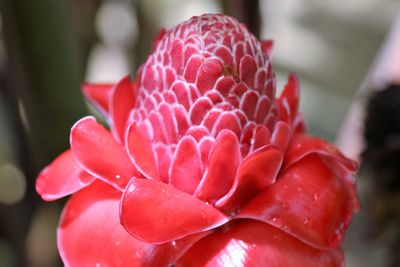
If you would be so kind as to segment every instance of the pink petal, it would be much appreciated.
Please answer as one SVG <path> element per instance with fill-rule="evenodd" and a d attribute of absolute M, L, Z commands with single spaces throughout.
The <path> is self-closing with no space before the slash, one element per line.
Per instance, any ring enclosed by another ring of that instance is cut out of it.
<path fill-rule="evenodd" d="M 152 180 L 142 179 L 132 179 L 127 188 L 122 198 L 121 215 L 122 224 L 132 236 L 144 241 L 154 243 L 161 243 L 174 240 L 196 233 L 202 232 L 219 226 L 226 222 L 227 218 L 220 212 L 212 206 L 184 192 L 180 191 L 171 185 Z"/>
<path fill-rule="evenodd" d="M 351 171 L 355 171 L 357 167 L 357 163 L 354 161 L 347 158 L 333 145 L 322 139 L 305 135 L 306 134 L 298 134 L 292 138 L 291 144 L 285 156 L 284 169 L 290 167 L 294 163 L 311 154 L 315 153 L 326 156 L 339 163 L 347 169 Z"/>
<path fill-rule="evenodd" d="M 204 60 L 202 57 L 198 56 L 192 56 L 187 63 L 184 72 L 184 77 L 187 81 L 192 83 L 195 82 L 198 71 Z"/>
<path fill-rule="evenodd" d="M 132 161 L 139 171 L 147 178 L 152 179 L 161 180 L 160 176 L 152 146 L 148 139 L 140 132 L 136 124 L 137 123 L 132 123 L 129 127 L 127 131 L 126 142 L 128 153 Z"/>
<path fill-rule="evenodd" d="M 175 94 L 180 104 L 184 106 L 186 110 L 189 110 L 191 104 L 190 89 L 189 89 L 187 84 L 182 81 L 177 81 L 172 85 L 171 89 Z"/>
<path fill-rule="evenodd" d="M 215 86 L 216 90 L 222 94 L 222 95 L 227 96 L 228 94 L 228 93 L 234 85 L 235 84 L 235 80 L 232 77 L 226 76 L 222 77 L 220 77 L 217 81 Z"/>
<path fill-rule="evenodd" d="M 202 121 L 208 112 L 212 109 L 213 105 L 213 104 L 210 99 L 205 97 L 200 97 L 202 98 L 197 99 L 190 109 L 190 118 L 191 122 L 195 125 L 199 125 Z"/>
<path fill-rule="evenodd" d="M 253 197 L 269 185 L 274 183 L 283 161 L 283 156 L 280 149 L 270 146 L 265 146 L 251 153 L 241 164 L 238 169 L 234 184 L 229 192 L 221 199 L 216 204 L 216 206 L 225 211 L 235 211 L 245 204 Z"/>
<path fill-rule="evenodd" d="M 119 218 L 119 205 L 121 196 L 120 192 L 100 182 L 95 183 L 75 194 L 68 202 L 64 209 L 60 224 L 58 230 L 58 247 L 65 266 L 111 266 L 115 267 L 136 266 L 167 266 L 175 261 L 175 259 L 187 250 L 197 238 L 191 236 L 192 240 L 177 240 L 175 246 L 171 243 L 167 243 L 162 245 L 154 245 L 142 242 L 133 237 L 121 226 Z"/>
<path fill-rule="evenodd" d="M 129 76 L 127 76 L 116 84 L 114 91 L 112 95 L 110 107 L 110 111 L 112 122 L 113 129 L 116 137 L 121 143 L 124 142 L 125 136 L 125 131 L 127 126 L 127 122 L 130 112 L 135 105 L 135 101 L 136 95 L 135 96 L 136 84 L 132 83 Z"/>
<path fill-rule="evenodd" d="M 182 42 L 177 39 L 176 39 L 172 45 L 171 48 L 172 46 L 170 53 L 171 57 L 172 67 L 176 70 L 177 74 L 181 74 L 184 61 L 184 57 L 185 53 L 184 52 L 184 48 Z"/>
<path fill-rule="evenodd" d="M 216 49 L 215 54 L 216 56 L 222 59 L 224 65 L 227 65 L 231 67 L 233 64 L 233 59 L 232 54 L 227 48 L 223 46 L 220 46 Z"/>
<path fill-rule="evenodd" d="M 192 136 L 186 136 L 181 139 L 176 148 L 170 171 L 170 183 L 174 185 L 177 188 L 187 193 L 192 194 L 197 187 L 202 177 L 203 173 L 203 169 L 201 157 L 198 145 Z"/>
<path fill-rule="evenodd" d="M 206 92 L 208 90 L 212 89 L 215 84 L 215 83 L 220 76 L 222 76 L 222 69 L 221 62 L 217 59 L 207 59 L 200 67 L 197 74 L 196 81 L 196 85 L 201 93 L 202 94 Z"/>
<path fill-rule="evenodd" d="M 67 150 L 56 158 L 53 162 L 41 171 L 36 181 L 36 190 L 45 201 L 50 201 L 55 200 L 76 192 L 87 186 L 94 181 L 94 177 L 93 177 L 87 173 L 78 165 L 73 157 L 71 150 Z"/>
<path fill-rule="evenodd" d="M 209 166 L 206 175 L 202 180 L 196 193 L 195 194 L 201 199 L 212 202 L 216 201 L 227 193 L 233 185 L 236 171 L 240 161 L 240 147 L 236 135 L 229 130 L 222 130 L 215 141 L 214 146 L 209 161 Z"/>
<path fill-rule="evenodd" d="M 109 114 L 109 101 L 111 97 L 112 92 L 114 88 L 114 84 L 96 84 L 84 83 L 82 86 L 82 91 L 86 98 L 98 109 L 104 114 L 107 115 Z"/>
<path fill-rule="evenodd" d="M 170 167 L 173 155 L 172 154 L 170 145 L 162 144 L 164 143 L 160 143 L 158 144 L 153 146 L 153 148 L 157 156 L 156 159 L 157 157 L 158 168 L 160 173 L 160 177 L 163 182 L 168 183 L 169 181 L 169 174 L 168 174 Z"/>
<path fill-rule="evenodd" d="M 335 267 L 344 267 L 344 258 L 342 250 L 339 248 L 332 250 L 318 250 L 307 245 L 279 230 L 265 223 L 249 220 L 239 222 L 227 227 L 223 227 L 221 231 L 206 237 L 195 244 L 175 265 L 178 267 L 188 266 L 195 267 L 220 267 L 229 266 L 233 267 L 252 266 L 285 267 L 308 267 L 312 266 Z"/>
<path fill-rule="evenodd" d="M 343 236 L 345 229 L 349 225 L 353 211 L 353 207 L 352 194 L 351 190 L 342 178 L 337 176 L 337 172 L 333 170 L 318 156 L 314 154 L 304 158 L 293 165 L 284 172 L 278 176 L 276 183 L 268 187 L 246 205 L 239 214 L 238 217 L 243 218 L 251 218 L 266 222 L 296 237 L 314 247 L 326 249 L 336 247 L 340 242 Z"/>
<path fill-rule="evenodd" d="M 253 120 L 254 119 L 254 115 L 258 100 L 258 95 L 255 91 L 251 90 L 249 90 L 242 96 L 240 109 L 244 112 L 249 120 Z"/>
<path fill-rule="evenodd" d="M 239 69 L 240 71 L 240 77 L 241 81 L 243 81 L 251 88 L 255 87 L 254 86 L 254 78 L 257 70 L 257 66 L 254 60 L 251 56 L 247 55 L 246 55 L 241 58 L 240 63 Z"/>
<path fill-rule="evenodd" d="M 77 161 L 87 172 L 120 189 L 123 189 L 132 177 L 139 174 L 130 161 L 129 158 L 124 149 L 113 137 L 111 133 L 109 132 L 92 117 L 88 116 L 83 118 L 76 123 L 71 130 L 70 140 L 72 153 Z"/>
<path fill-rule="evenodd" d="M 216 121 L 212 131 L 212 135 L 215 136 L 220 132 L 228 129 L 232 131 L 232 132 L 236 134 L 237 138 L 241 138 L 240 137 L 242 131 L 240 122 L 238 118 L 235 113 L 229 112 L 225 112 L 220 116 L 219 116 L 217 121 Z"/>

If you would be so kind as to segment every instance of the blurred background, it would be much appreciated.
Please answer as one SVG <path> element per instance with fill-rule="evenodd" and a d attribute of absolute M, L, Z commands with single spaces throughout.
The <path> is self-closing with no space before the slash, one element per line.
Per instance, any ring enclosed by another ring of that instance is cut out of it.
<path fill-rule="evenodd" d="M 373 115 L 376 107 L 386 107 L 385 97 L 374 106 L 367 104 L 371 97 L 391 84 L 400 84 L 400 0 L 318 1 L 318 0 L 118 0 L 118 1 L 80 0 L 0 0 L 0 267 L 14 267 L 14 266 L 53 267 L 62 265 L 58 257 L 55 236 L 61 208 L 66 202 L 43 203 L 33 189 L 37 173 L 58 154 L 68 148 L 69 130 L 74 122 L 89 112 L 95 112 L 86 104 L 80 91 L 81 82 L 115 82 L 128 73 L 134 74 L 151 49 L 152 41 L 161 27 L 169 28 L 182 21 L 204 13 L 223 13 L 234 16 L 249 26 L 249 29 L 258 37 L 275 40 L 272 61 L 278 77 L 278 87 L 282 88 L 289 72 L 297 71 L 301 82 L 301 110 L 305 116 L 310 132 L 337 143 L 353 159 L 365 157 L 368 144 L 364 139 L 365 105 Z M 373 163 L 361 167 L 358 177 L 363 210 L 356 216 L 344 242 L 348 266 L 398 266 L 396 248 L 400 251 L 400 222 L 399 172 L 374 172 Z M 375 185 L 383 174 L 397 180 L 389 193 L 384 187 L 377 193 Z M 393 134 L 398 142 L 390 143 L 389 149 L 400 149 L 399 132 Z M 400 114 L 387 123 L 400 127 Z M 399 112 L 400 104 L 391 104 L 393 112 Z M 392 166 L 400 166 L 398 154 Z M 376 157 L 367 157 L 374 163 Z"/>

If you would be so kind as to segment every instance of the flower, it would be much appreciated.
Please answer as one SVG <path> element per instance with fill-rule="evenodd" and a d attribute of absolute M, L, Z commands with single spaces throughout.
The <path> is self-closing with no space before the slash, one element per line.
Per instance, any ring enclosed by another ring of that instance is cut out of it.
<path fill-rule="evenodd" d="M 340 245 L 344 233 L 358 204 L 352 175 L 356 168 L 356 163 L 344 157 L 336 148 L 325 141 L 306 134 L 303 119 L 298 112 L 299 84 L 295 75 L 291 74 L 280 98 L 275 98 L 276 84 L 269 57 L 272 45 L 270 41 L 259 41 L 241 24 L 231 17 L 213 14 L 195 17 L 167 31 L 161 31 L 154 45 L 154 50 L 140 69 L 134 82 L 127 76 L 116 84 L 87 84 L 83 86 L 83 93 L 107 118 L 111 131 L 107 130 L 92 117 L 84 117 L 72 127 L 70 139 L 71 149 L 65 152 L 40 173 L 37 182 L 37 190 L 44 200 L 53 200 L 73 194 L 64 210 L 58 230 L 58 247 L 65 265 L 70 266 L 195 266 L 286 266 L 342 266 L 344 261 Z"/>

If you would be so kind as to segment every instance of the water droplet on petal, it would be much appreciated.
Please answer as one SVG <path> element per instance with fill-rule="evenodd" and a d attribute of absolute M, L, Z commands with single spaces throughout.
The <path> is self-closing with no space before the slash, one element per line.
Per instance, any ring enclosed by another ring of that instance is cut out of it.
<path fill-rule="evenodd" d="M 122 177 L 120 175 L 116 175 L 115 177 L 116 179 L 120 179 Z"/>
<path fill-rule="evenodd" d="M 313 197 L 314 203 L 318 201 L 319 197 L 317 193 L 314 193 Z"/>
<path fill-rule="evenodd" d="M 130 185 L 128 188 L 128 192 L 130 193 L 134 191 L 135 190 L 135 186 L 134 185 Z"/>

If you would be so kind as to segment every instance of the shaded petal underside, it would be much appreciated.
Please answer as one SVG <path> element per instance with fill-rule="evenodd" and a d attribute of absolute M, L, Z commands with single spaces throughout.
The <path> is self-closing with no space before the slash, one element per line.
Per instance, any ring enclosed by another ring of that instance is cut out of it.
<path fill-rule="evenodd" d="M 313 266 L 336 267 L 344 266 L 344 259 L 342 250 L 339 248 L 331 250 L 320 250 L 313 248 L 272 226 L 261 222 L 247 220 L 245 221 L 235 222 L 224 230 L 208 236 L 195 244 L 178 262 L 176 266 L 182 267 L 186 266 L 197 267 L 217 267 L 230 266 L 234 267 L 253 266 L 284 267 L 306 267 Z"/>
<path fill-rule="evenodd" d="M 93 182 L 94 178 L 82 169 L 77 163 L 72 154 L 71 150 L 67 150 L 56 158 L 51 164 L 41 171 L 36 181 L 36 190 L 43 199 L 47 201 L 55 200 L 76 192 Z"/>

